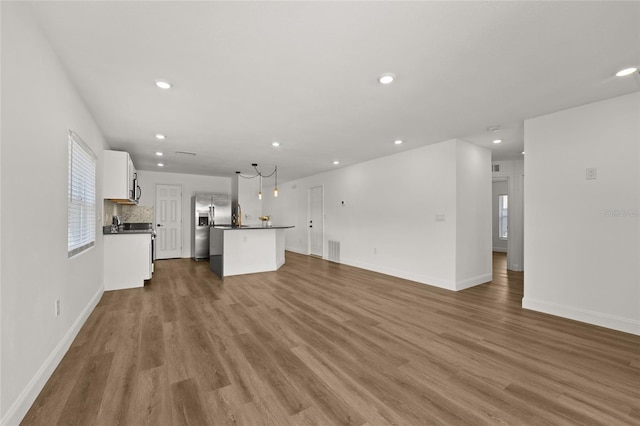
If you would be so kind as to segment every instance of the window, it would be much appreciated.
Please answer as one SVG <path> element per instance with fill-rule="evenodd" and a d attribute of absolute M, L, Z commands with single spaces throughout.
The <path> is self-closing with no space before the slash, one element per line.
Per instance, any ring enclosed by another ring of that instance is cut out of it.
<path fill-rule="evenodd" d="M 88 249 L 95 244 L 96 230 L 96 159 L 95 155 L 79 136 L 69 130 L 68 153 L 68 242 L 68 257 L 71 257 Z"/>
<path fill-rule="evenodd" d="M 508 195 L 499 195 L 498 202 L 498 221 L 499 225 L 498 230 L 499 234 L 499 238 L 506 240 L 508 237 Z"/>

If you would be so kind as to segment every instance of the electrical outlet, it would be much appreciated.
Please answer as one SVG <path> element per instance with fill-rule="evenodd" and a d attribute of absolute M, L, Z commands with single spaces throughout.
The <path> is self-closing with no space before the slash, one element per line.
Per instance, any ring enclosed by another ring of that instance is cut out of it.
<path fill-rule="evenodd" d="M 597 168 L 586 168 L 586 179 L 588 180 L 597 179 Z"/>
<path fill-rule="evenodd" d="M 436 214 L 435 217 L 435 221 L 438 222 L 444 222 L 445 220 L 445 214 Z"/>
<path fill-rule="evenodd" d="M 59 316 L 61 311 L 60 308 L 60 299 L 56 299 L 55 302 L 55 316 L 57 317 Z"/>

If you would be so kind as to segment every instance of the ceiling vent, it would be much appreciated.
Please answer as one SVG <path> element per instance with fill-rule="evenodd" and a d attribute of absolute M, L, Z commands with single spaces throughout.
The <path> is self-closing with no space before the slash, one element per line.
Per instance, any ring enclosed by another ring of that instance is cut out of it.
<path fill-rule="evenodd" d="M 196 153 L 192 152 L 182 151 L 176 151 L 175 153 L 176 155 L 189 156 L 196 156 Z"/>
<path fill-rule="evenodd" d="M 500 164 L 492 164 L 492 172 L 499 172 L 500 170 Z"/>

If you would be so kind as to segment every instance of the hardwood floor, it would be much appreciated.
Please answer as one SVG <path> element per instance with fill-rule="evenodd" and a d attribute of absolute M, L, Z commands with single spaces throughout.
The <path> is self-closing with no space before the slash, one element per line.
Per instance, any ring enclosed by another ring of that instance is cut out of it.
<path fill-rule="evenodd" d="M 318 259 L 287 252 L 287 263 L 277 272 L 231 277 L 221 281 L 208 270 L 208 264 L 185 259 L 158 261 L 153 280 L 142 289 L 106 292 L 22 423 L 26 425 L 294 425 L 557 424 L 640 425 L 640 337 L 521 309 L 522 273 L 506 272 L 504 254 L 494 254 L 494 282 L 456 293 Z"/>

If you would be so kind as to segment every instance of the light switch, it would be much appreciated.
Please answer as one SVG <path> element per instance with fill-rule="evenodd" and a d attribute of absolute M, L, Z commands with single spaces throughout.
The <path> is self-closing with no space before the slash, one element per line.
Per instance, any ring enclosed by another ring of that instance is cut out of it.
<path fill-rule="evenodd" d="M 586 171 L 586 179 L 588 180 L 597 179 L 597 168 L 587 168 Z"/>

